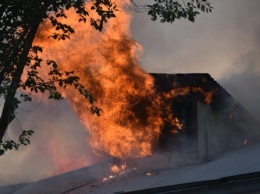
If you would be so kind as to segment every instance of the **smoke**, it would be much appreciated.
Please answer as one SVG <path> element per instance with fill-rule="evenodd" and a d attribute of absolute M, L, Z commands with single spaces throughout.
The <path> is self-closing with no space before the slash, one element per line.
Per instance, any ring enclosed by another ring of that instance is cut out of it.
<path fill-rule="evenodd" d="M 260 16 L 259 9 L 260 2 L 257 0 L 250 0 L 246 1 L 240 0 L 216 0 L 212 1 L 214 9 L 212 14 L 203 14 L 199 15 L 194 24 L 187 21 L 178 21 L 172 24 L 161 24 L 159 22 L 152 22 L 149 17 L 144 14 L 135 14 L 132 25 L 133 38 L 143 45 L 143 54 L 141 58 L 142 67 L 149 72 L 186 73 L 209 73 L 236 99 L 260 121 L 259 103 L 260 95 L 260 78 L 259 74 L 260 70 L 259 58 L 260 28 L 259 20 Z M 32 138 L 32 144 L 17 151 L 8 152 L 5 157 L 0 157 L 1 172 L 0 179 L 1 185 L 38 180 L 70 169 L 61 168 L 67 164 L 75 168 L 93 164 L 101 159 L 93 154 L 86 142 L 87 135 L 73 110 L 67 102 L 62 102 L 49 105 L 43 104 L 34 111 L 28 113 L 19 109 L 18 118 L 23 129 L 32 129 L 36 132 Z M 19 126 L 15 120 L 13 125 L 8 133 L 10 137 L 19 130 Z M 31 110 L 38 105 L 36 104 L 26 105 L 22 108 Z M 64 160 L 67 160 L 61 164 L 56 162 Z"/>
<path fill-rule="evenodd" d="M 259 75 L 260 69 L 260 53 L 259 44 L 260 40 L 259 36 L 260 28 L 259 20 L 260 14 L 258 9 L 260 2 L 256 0 L 242 1 L 244 0 L 231 0 L 227 1 L 223 0 L 216 1 L 212 0 L 213 12 L 209 14 L 201 13 L 196 19 L 194 24 L 188 21 L 178 21 L 172 24 L 162 24 L 158 21 L 153 23 L 149 17 L 144 14 L 136 14 L 132 24 L 133 35 L 135 39 L 143 45 L 144 52 L 141 59 L 142 66 L 149 72 L 174 73 L 208 73 L 224 87 L 237 100 L 256 117 L 260 120 L 259 115 L 259 99 L 260 91 L 259 87 L 260 81 Z"/>
<path fill-rule="evenodd" d="M 34 99 L 34 103 L 24 104 L 17 110 L 17 120 L 14 120 L 5 137 L 16 140 L 21 128 L 25 130 L 34 130 L 35 132 L 31 138 L 31 144 L 27 146 L 21 146 L 18 152 L 16 151 L 10 151 L 6 152 L 6 155 L 0 157 L 1 170 L 0 185 L 4 185 L 18 183 L 34 181 L 48 177 L 75 169 L 93 164 L 105 158 L 94 154 L 89 147 L 86 141 L 86 134 L 82 125 L 78 121 L 77 116 L 70 106 L 66 101 L 58 102 L 51 101 L 47 104 Z"/>
<path fill-rule="evenodd" d="M 260 94 L 260 79 L 259 74 L 255 73 L 251 71 L 245 71 L 244 73 L 237 75 L 233 75 L 228 78 L 221 80 L 220 83 L 225 86 L 228 91 L 236 98 L 238 102 L 242 104 L 259 122 L 260 120 L 260 108 L 259 104 Z"/>

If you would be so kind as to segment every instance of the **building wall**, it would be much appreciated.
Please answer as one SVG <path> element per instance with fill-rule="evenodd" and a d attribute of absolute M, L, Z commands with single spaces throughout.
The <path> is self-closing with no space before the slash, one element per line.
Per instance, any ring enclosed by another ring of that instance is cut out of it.
<path fill-rule="evenodd" d="M 171 133 L 172 128 L 175 127 L 166 123 L 162 131 L 157 148 L 160 151 L 171 152 L 190 153 L 195 154 L 197 158 L 205 159 L 219 154 L 228 151 L 240 148 L 244 146 L 260 142 L 260 125 L 245 108 L 241 105 L 222 87 L 208 74 L 151 74 L 154 78 L 156 91 L 161 94 L 169 92 L 175 89 L 181 89 L 187 87 L 194 88 L 199 87 L 206 93 L 212 93 L 212 102 L 209 104 L 204 103 L 205 97 L 203 92 L 194 92 L 192 90 L 185 95 L 178 95 L 167 101 L 171 107 L 172 114 L 178 118 L 183 125 L 182 130 L 175 134 Z"/>
<path fill-rule="evenodd" d="M 240 148 L 244 146 L 258 142 L 260 137 L 259 133 L 260 129 L 258 127 L 257 123 L 252 120 L 248 113 L 241 108 L 237 108 L 236 104 L 229 103 L 226 107 L 219 110 L 214 110 L 211 106 L 204 103 L 197 101 L 197 123 L 198 131 L 197 135 L 198 141 L 198 157 L 201 159 L 207 159 L 215 156 L 221 153 L 229 151 Z"/>

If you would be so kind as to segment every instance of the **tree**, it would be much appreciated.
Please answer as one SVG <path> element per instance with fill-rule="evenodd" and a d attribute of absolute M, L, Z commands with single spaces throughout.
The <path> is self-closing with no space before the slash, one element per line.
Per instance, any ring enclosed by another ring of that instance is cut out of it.
<path fill-rule="evenodd" d="M 140 5 L 135 2 L 137 1 L 131 0 L 133 7 L 132 5 L 132 10 L 136 12 L 146 12 L 151 16 L 151 20 L 155 21 L 159 18 L 160 18 L 160 22 L 165 23 L 165 22 L 172 23 L 176 20 L 181 19 L 187 19 L 192 22 L 194 22 L 197 15 L 201 13 L 197 10 L 200 10 L 203 12 L 208 12 L 206 13 L 212 12 L 213 7 L 211 5 L 207 0 L 190 0 L 186 1 L 184 0 L 180 1 L 176 0 L 154 0 L 154 4 L 148 5 Z"/>
<path fill-rule="evenodd" d="M 0 97 L 4 100 L 4 104 L 0 121 L 0 155 L 13 148 L 17 149 L 21 145 L 26 145 L 30 143 L 29 138 L 34 131 L 23 131 L 19 138 L 19 143 L 14 142 L 13 140 L 5 141 L 3 139 L 9 125 L 15 117 L 15 111 L 18 107 L 21 101 L 31 101 L 32 99 L 27 91 L 35 92 L 48 93 L 50 99 L 60 100 L 63 98 L 58 88 L 65 88 L 69 85 L 73 87 L 88 100 L 91 106 L 90 109 L 93 114 L 100 115 L 101 109 L 97 107 L 93 104 L 96 100 L 82 84 L 81 86 L 79 77 L 75 75 L 73 71 L 68 71 L 61 69 L 57 63 L 51 59 L 44 61 L 38 56 L 43 49 L 37 45 L 33 45 L 33 41 L 40 24 L 49 21 L 56 31 L 49 37 L 54 39 L 61 40 L 69 39 L 70 35 L 74 33 L 74 29 L 70 26 L 60 22 L 59 18 L 67 18 L 66 10 L 72 9 L 79 15 L 79 22 L 85 22 L 89 20 L 91 25 L 96 29 L 101 31 L 105 23 L 111 18 L 116 17 L 116 12 L 120 11 L 117 7 L 113 0 L 92 0 L 91 12 L 96 12 L 97 18 L 89 17 L 90 13 L 86 8 L 87 1 L 81 0 L 59 0 L 55 1 L 49 0 L 26 0 L 26 4 L 24 0 L 2 0 L 0 4 Z M 140 12 L 145 12 L 152 17 L 153 22 L 159 18 L 162 23 L 167 22 L 172 23 L 177 19 L 186 18 L 193 22 L 198 13 L 197 9 L 211 13 L 212 6 L 205 0 L 190 0 L 181 2 L 170 0 L 154 0 L 154 4 L 148 5 L 138 5 L 135 1 L 131 0 L 130 8 L 135 11 Z M 49 69 L 47 81 L 39 75 L 40 67 L 45 64 Z M 26 79 L 22 81 L 22 75 L 26 73 Z M 19 88 L 25 92 L 17 92 Z M 20 97 L 16 96 L 20 93 Z"/>

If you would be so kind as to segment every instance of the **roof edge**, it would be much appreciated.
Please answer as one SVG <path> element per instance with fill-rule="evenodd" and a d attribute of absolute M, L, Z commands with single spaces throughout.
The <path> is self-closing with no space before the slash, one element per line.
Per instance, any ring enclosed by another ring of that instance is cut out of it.
<path fill-rule="evenodd" d="M 165 193 L 169 194 L 176 193 L 180 194 L 183 193 L 187 194 L 192 193 L 192 194 L 197 193 L 210 193 L 214 191 L 218 193 L 237 193 L 237 192 L 241 193 L 251 191 L 249 192 L 255 191 L 259 191 L 260 189 L 260 172 L 255 172 L 253 173 L 249 173 L 238 175 L 233 176 L 225 177 L 219 179 L 204 181 L 194 182 L 182 184 L 154 188 L 135 191 L 128 192 L 124 192 L 124 193 L 129 194 L 154 194 Z"/>

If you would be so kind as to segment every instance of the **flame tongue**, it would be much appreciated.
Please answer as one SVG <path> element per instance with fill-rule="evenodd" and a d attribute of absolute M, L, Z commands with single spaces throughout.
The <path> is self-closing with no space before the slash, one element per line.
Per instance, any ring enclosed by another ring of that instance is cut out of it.
<path fill-rule="evenodd" d="M 152 143 L 158 138 L 160 130 L 159 131 L 161 122 L 157 120 L 161 118 L 152 111 L 147 110 L 156 107 L 158 102 L 154 98 L 153 81 L 151 77 L 140 68 L 134 55 L 135 43 L 125 35 L 121 35 L 121 40 L 115 40 L 112 36 L 108 42 L 103 42 L 101 54 L 103 61 L 101 65 L 105 65 L 98 72 L 94 71 L 89 71 L 89 66 L 85 67 L 83 74 L 79 77 L 86 77 L 83 83 L 90 88 L 94 95 L 98 100 L 98 105 L 105 112 L 100 118 L 96 118 L 88 114 L 85 107 L 89 104 L 84 105 L 80 99 L 75 100 L 75 96 L 71 93 L 66 95 L 73 105 L 74 109 L 78 112 L 83 123 L 90 132 L 90 143 L 93 148 L 107 152 L 111 155 L 122 158 L 129 157 L 139 157 L 151 154 L 151 149 Z"/>
<path fill-rule="evenodd" d="M 98 100 L 96 104 L 104 111 L 101 117 L 97 117 L 91 114 L 89 110 L 89 102 L 81 96 L 75 95 L 75 90 L 68 88 L 63 91 L 64 94 L 73 107 L 89 134 L 89 144 L 98 152 L 105 152 L 113 156 L 120 158 L 130 158 L 143 157 L 152 154 L 153 145 L 158 141 L 164 123 L 169 124 L 173 126 L 172 133 L 176 133 L 183 127 L 177 118 L 173 117 L 171 109 L 172 98 L 178 95 L 186 95 L 189 91 L 200 92 L 206 97 L 205 101 L 209 104 L 212 100 L 212 93 L 203 91 L 200 87 L 186 87 L 173 90 L 160 96 L 154 91 L 154 79 L 139 66 L 137 54 L 142 47 L 131 38 L 130 29 L 130 22 L 131 18 L 129 14 L 123 10 L 123 5 L 127 2 L 117 0 L 116 3 L 120 8 L 116 18 L 109 21 L 102 33 L 96 31 L 90 25 L 78 23 L 78 18 L 69 11 L 67 15 L 71 19 L 64 21 L 75 29 L 76 34 L 72 36 L 69 42 L 65 41 L 58 42 L 54 41 L 46 40 L 50 32 L 45 30 L 46 25 L 39 33 L 34 43 L 44 47 L 44 59 L 53 59 L 65 69 L 69 71 L 74 70 L 81 79 L 81 82 L 94 96 Z"/>
<path fill-rule="evenodd" d="M 89 102 L 74 93 L 74 90 L 68 89 L 64 90 L 64 94 L 79 116 L 80 120 L 89 132 L 89 141 L 91 146 L 98 152 L 105 152 L 109 154 L 120 158 L 135 157 L 141 157 L 152 154 L 152 145 L 158 138 L 160 134 L 160 129 L 163 122 L 160 116 L 160 111 L 156 111 L 160 105 L 160 100 L 157 98 L 153 89 L 153 81 L 152 77 L 141 69 L 138 63 L 137 52 L 141 50 L 141 46 L 136 43 L 131 37 L 130 30 L 130 22 L 131 18 L 129 14 L 123 10 L 124 2 L 118 0 L 116 3 L 120 9 L 116 18 L 109 21 L 102 33 L 95 31 L 92 27 L 87 24 L 79 24 L 76 17 L 72 13 L 68 13 L 70 19 L 65 21 L 75 29 L 76 34 L 72 36 L 70 42 L 64 41 L 58 42 L 45 41 L 44 37 L 50 36 L 45 29 L 39 32 L 39 38 L 34 42 L 44 47 L 44 54 L 47 59 L 52 59 L 58 62 L 65 70 L 74 70 L 81 79 L 81 83 L 88 88 L 98 101 L 97 104 L 103 111 L 102 117 L 92 116 L 89 110 Z"/>
<path fill-rule="evenodd" d="M 103 151 L 109 153 L 110 155 L 122 158 L 133 157 L 141 157 L 152 153 L 152 143 L 158 138 L 160 131 L 160 117 L 156 113 L 148 111 L 148 109 L 155 108 L 157 103 L 154 99 L 153 81 L 150 75 L 145 72 L 140 68 L 136 54 L 140 47 L 137 43 L 130 38 L 129 26 L 130 22 L 130 16 L 121 9 L 116 19 L 110 21 L 104 33 L 98 35 L 97 41 L 92 45 L 87 44 L 77 45 L 77 49 L 84 50 L 84 53 L 80 56 L 80 60 L 76 65 L 79 71 L 82 82 L 93 94 L 98 100 L 97 104 L 104 112 L 101 117 L 97 118 L 90 114 L 87 108 L 90 105 L 80 97 L 76 97 L 72 92 L 66 92 L 66 96 L 78 114 L 82 122 L 90 133 L 90 145 L 98 151 Z M 81 41 L 90 39 L 90 37 L 78 38 Z M 118 5 L 123 4 L 118 2 Z"/>

